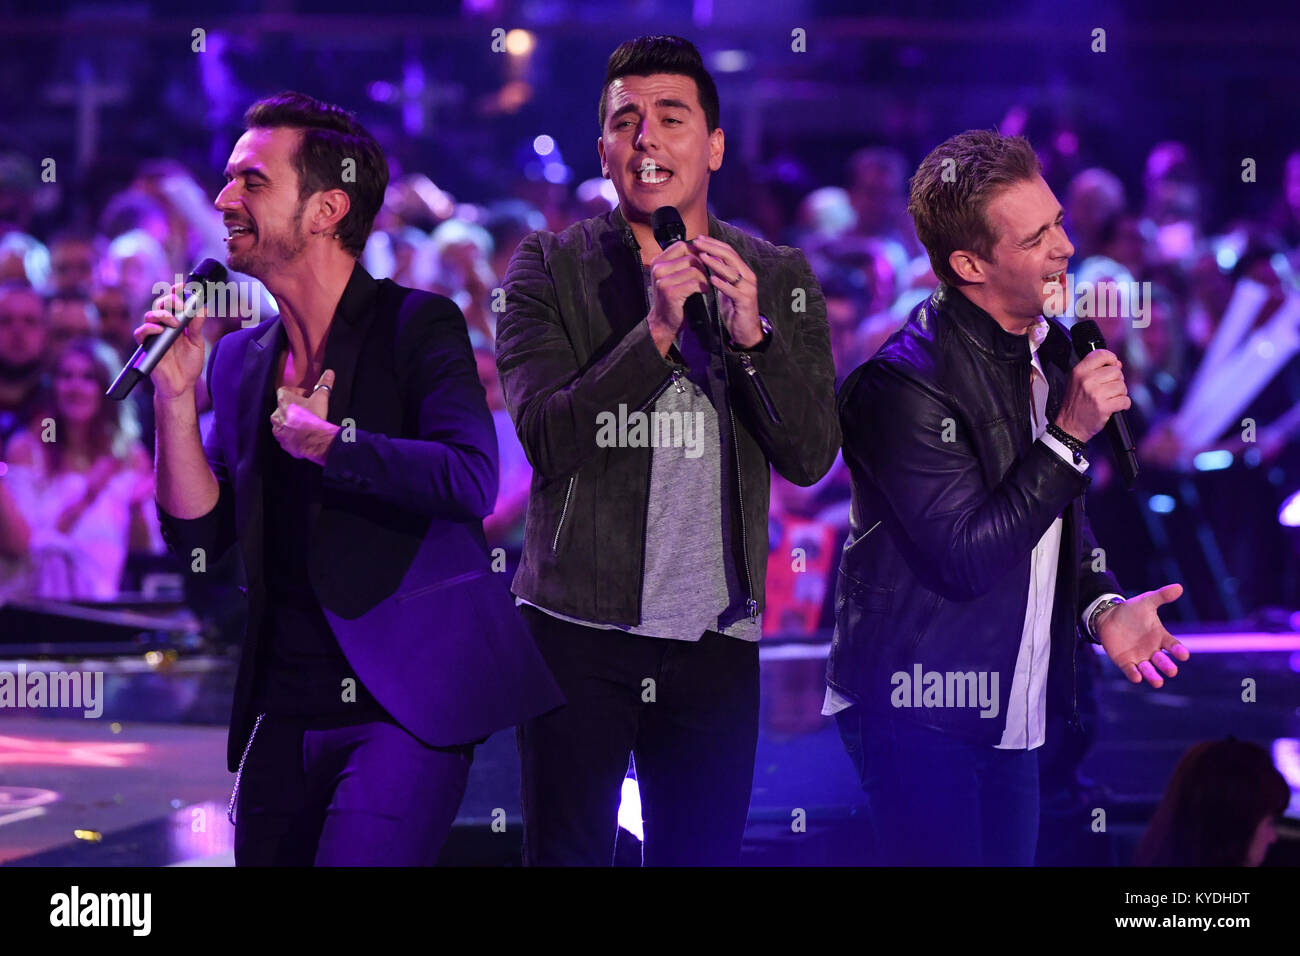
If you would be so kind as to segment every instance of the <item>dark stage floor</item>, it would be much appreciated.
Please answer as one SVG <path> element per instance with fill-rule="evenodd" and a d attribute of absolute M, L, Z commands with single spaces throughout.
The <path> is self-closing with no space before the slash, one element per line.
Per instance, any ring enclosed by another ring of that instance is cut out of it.
<path fill-rule="evenodd" d="M 160 865 L 231 865 L 233 830 L 224 815 L 233 777 L 224 770 L 225 714 L 231 677 L 225 662 L 194 658 L 161 671 L 132 660 L 83 664 L 107 672 L 105 713 L 98 719 L 31 711 L 0 710 L 0 864 L 11 866 Z M 1199 635 L 1185 637 L 1194 657 L 1175 681 L 1160 691 L 1129 685 L 1103 661 L 1096 743 L 1078 770 L 1092 785 L 1069 801 L 1044 796 L 1040 864 L 1126 864 L 1177 759 L 1195 741 L 1231 733 L 1272 748 L 1275 763 L 1293 785 L 1292 822 L 1269 856 L 1268 865 L 1296 864 L 1300 851 L 1300 634 Z M 744 862 L 755 865 L 830 865 L 869 862 L 862 797 L 832 720 L 819 715 L 824 689 L 824 645 L 773 644 L 763 647 L 763 714 Z M 497 733 L 478 749 L 461 813 L 442 857 L 445 865 L 513 865 L 518 862 L 521 826 L 514 734 Z M 620 833 L 620 862 L 636 863 L 639 845 Z M 636 830 L 635 789 L 628 784 L 622 818 Z M 1090 825 L 1095 807 L 1107 809 L 1107 831 L 1095 834 Z M 498 807 L 507 814 L 506 832 L 494 832 L 490 824 Z M 1253 679 L 1256 701 L 1243 702 L 1242 683 Z"/>

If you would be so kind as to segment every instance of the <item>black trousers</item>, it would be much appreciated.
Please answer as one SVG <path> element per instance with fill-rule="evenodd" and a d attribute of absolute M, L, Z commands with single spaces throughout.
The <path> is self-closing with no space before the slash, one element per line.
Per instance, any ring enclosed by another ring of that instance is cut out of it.
<path fill-rule="evenodd" d="M 634 755 L 644 823 L 644 865 L 738 865 L 751 794 L 758 731 L 759 673 L 757 644 L 708 631 L 696 642 L 640 636 L 565 622 L 524 604 L 520 609 L 568 704 L 517 727 L 517 743 L 521 759 L 525 865 L 611 865 L 614 857 L 619 803 L 630 754 Z"/>
<path fill-rule="evenodd" d="M 433 748 L 419 741 L 390 718 L 335 726 L 268 714 L 255 733 L 239 785 L 235 846 L 236 866 L 427 866 L 435 863 L 462 801 L 474 747 Z"/>

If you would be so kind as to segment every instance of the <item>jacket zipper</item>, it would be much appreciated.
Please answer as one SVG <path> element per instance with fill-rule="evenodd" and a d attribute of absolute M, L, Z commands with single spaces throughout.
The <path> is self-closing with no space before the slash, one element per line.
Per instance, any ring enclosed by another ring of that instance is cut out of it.
<path fill-rule="evenodd" d="M 724 391 L 728 410 L 736 470 L 736 476 L 739 510 L 739 519 L 742 541 L 742 556 L 746 580 L 747 599 L 746 603 L 747 617 L 754 619 L 758 613 L 757 603 L 753 596 L 752 578 L 748 557 L 746 522 L 743 498 L 743 483 L 737 433 L 734 413 L 730 399 L 730 386 L 726 360 L 722 363 L 724 375 Z M 741 358 L 757 386 L 760 381 L 748 360 L 748 356 L 741 353 Z M 723 342 L 723 330 L 720 316 L 717 309 L 715 295 L 715 319 L 720 343 Z M 760 396 L 763 393 L 760 386 Z"/>
<path fill-rule="evenodd" d="M 553 554 L 557 552 L 560 533 L 566 517 L 573 489 L 576 482 L 576 473 L 570 477 L 560 518 L 556 530 L 553 541 L 552 550 Z"/>
<path fill-rule="evenodd" d="M 682 367 L 674 367 L 670 374 L 658 387 L 652 395 L 637 407 L 634 411 L 643 411 L 655 402 L 667 389 L 670 385 L 674 384 L 679 380 L 683 373 Z"/>
<path fill-rule="evenodd" d="M 770 420 L 775 424 L 782 424 L 781 419 L 757 370 L 753 365 L 749 354 L 742 352 L 738 356 L 746 373 L 751 379 Z"/>

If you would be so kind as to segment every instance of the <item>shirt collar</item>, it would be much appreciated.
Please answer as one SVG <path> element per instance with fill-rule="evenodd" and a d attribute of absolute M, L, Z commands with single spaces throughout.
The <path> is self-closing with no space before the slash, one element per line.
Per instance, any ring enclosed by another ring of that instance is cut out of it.
<path fill-rule="evenodd" d="M 1047 319 L 1040 317 L 1038 321 L 1031 325 L 1026 333 L 1029 339 L 1029 343 L 1031 352 L 1031 357 L 1036 355 L 1039 348 L 1046 339 L 1050 329 L 1050 325 Z"/>

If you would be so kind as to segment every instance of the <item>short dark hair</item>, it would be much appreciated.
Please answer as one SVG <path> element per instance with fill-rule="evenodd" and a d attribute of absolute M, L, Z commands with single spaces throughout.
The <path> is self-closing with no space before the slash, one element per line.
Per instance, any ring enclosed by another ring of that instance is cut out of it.
<path fill-rule="evenodd" d="M 344 248 L 354 256 L 360 256 L 384 200 L 389 177 L 388 166 L 377 141 L 350 113 L 341 108 L 294 91 L 285 91 L 256 101 L 246 112 L 244 118 L 246 128 L 295 128 L 303 132 L 293 160 L 299 179 L 299 203 L 318 191 L 338 188 L 346 192 L 350 201 L 349 212 L 338 222 L 337 231 Z M 345 159 L 355 160 L 355 179 L 346 182 L 341 175 Z"/>
<path fill-rule="evenodd" d="M 989 202 L 1009 186 L 1032 179 L 1041 173 L 1041 165 L 1028 140 L 1021 136 L 1004 136 L 994 130 L 972 130 L 951 137 L 937 147 L 924 159 L 911 180 L 908 211 L 913 220 L 918 238 L 926 249 L 935 275 L 946 284 L 956 285 L 960 282 L 948 263 L 951 252 L 960 249 L 970 249 L 989 262 L 998 238 L 986 215 Z"/>
<path fill-rule="evenodd" d="M 610 55 L 598 110 L 599 123 L 603 131 L 607 112 L 609 86 L 614 80 L 627 76 L 648 76 L 656 74 L 675 74 L 688 76 L 695 81 L 699 101 L 704 113 L 709 133 L 718 128 L 720 120 L 720 110 L 717 90 L 713 78 L 705 67 L 700 52 L 690 41 L 680 37 L 668 35 L 641 36 L 625 42 Z"/>

